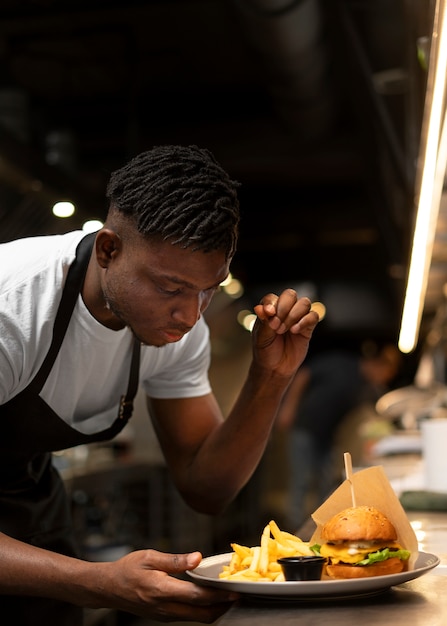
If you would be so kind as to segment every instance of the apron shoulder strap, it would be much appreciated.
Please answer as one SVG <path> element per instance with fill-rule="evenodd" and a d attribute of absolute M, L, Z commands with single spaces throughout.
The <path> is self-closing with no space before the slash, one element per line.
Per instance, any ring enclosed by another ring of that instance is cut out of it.
<path fill-rule="evenodd" d="M 133 401 L 137 393 L 139 382 L 139 375 L 140 355 L 141 343 L 136 337 L 134 339 L 131 364 L 129 376 L 128 386 L 126 394 L 121 397 L 118 417 L 127 421 L 131 417 L 133 410 Z"/>
<path fill-rule="evenodd" d="M 95 233 L 90 233 L 83 238 L 79 243 L 76 250 L 76 257 L 69 269 L 62 295 L 54 323 L 52 343 L 41 367 L 31 384 L 34 392 L 38 394 L 41 390 L 50 372 L 58 353 L 68 327 L 71 316 L 83 284 L 95 238 Z"/>

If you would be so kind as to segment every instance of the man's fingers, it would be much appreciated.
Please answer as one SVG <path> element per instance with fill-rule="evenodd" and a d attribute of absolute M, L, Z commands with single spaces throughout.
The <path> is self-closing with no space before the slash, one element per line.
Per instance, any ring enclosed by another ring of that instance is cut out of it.
<path fill-rule="evenodd" d="M 281 293 L 279 297 L 274 294 L 269 294 L 264 297 L 259 305 L 254 306 L 254 310 L 258 317 L 263 321 L 268 321 L 270 328 L 281 334 L 286 332 L 306 317 L 311 309 L 311 300 L 307 297 L 303 297 L 299 298 L 295 290 L 291 289 L 286 289 Z M 310 322 L 306 321 L 306 325 Z"/>
<path fill-rule="evenodd" d="M 293 334 L 302 334 L 310 338 L 314 330 L 320 321 L 320 317 L 316 311 L 311 310 L 311 311 L 296 323 L 290 327 L 290 332 Z"/>
<path fill-rule="evenodd" d="M 145 551 L 145 566 L 151 569 L 163 571 L 172 574 L 178 574 L 193 569 L 199 565 L 202 559 L 202 556 L 200 552 L 196 552 L 181 554 L 165 553 L 150 549 Z"/>

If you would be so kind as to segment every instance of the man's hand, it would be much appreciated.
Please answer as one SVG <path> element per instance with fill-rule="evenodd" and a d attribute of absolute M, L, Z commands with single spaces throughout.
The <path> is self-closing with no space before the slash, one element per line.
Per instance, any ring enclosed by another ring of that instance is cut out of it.
<path fill-rule="evenodd" d="M 211 623 L 229 609 L 231 603 L 238 598 L 237 594 L 218 589 L 203 587 L 177 577 L 199 565 L 202 557 L 199 552 L 184 554 L 169 554 L 150 549 L 135 551 L 112 563 L 103 563 L 106 574 L 103 590 L 108 594 L 113 591 L 113 598 L 107 598 L 104 604 L 104 597 L 98 597 L 100 606 L 107 606 L 132 613 L 139 616 L 165 621 L 195 621 L 203 623 Z"/>
<path fill-rule="evenodd" d="M 292 289 L 286 289 L 278 296 L 274 294 L 269 294 L 263 297 L 260 304 L 255 306 L 254 310 L 258 318 L 253 330 L 254 348 L 254 359 L 261 367 L 268 368 L 279 375 L 286 376 L 291 376 L 303 361 L 307 353 L 310 339 L 319 319 L 318 314 L 311 310 L 311 301 L 306 297 L 299 298 L 296 292 Z"/>

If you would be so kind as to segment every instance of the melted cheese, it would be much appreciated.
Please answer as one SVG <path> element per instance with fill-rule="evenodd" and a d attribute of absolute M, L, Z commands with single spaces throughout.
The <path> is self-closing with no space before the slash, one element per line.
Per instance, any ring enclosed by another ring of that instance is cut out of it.
<path fill-rule="evenodd" d="M 369 554 L 385 548 L 396 549 L 402 549 L 399 544 L 392 542 L 387 542 L 383 543 L 372 543 L 367 547 L 358 547 L 358 544 L 351 543 L 335 544 L 322 544 L 320 550 L 321 555 L 327 558 L 330 558 L 332 564 L 337 564 L 341 562 L 350 564 L 354 564 L 364 559 Z"/>

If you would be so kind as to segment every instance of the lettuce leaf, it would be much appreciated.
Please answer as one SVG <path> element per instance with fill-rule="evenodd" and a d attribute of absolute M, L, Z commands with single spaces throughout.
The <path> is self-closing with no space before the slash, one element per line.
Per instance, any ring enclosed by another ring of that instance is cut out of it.
<path fill-rule="evenodd" d="M 315 554 L 317 556 L 321 556 L 320 552 L 321 546 L 320 544 L 314 544 L 311 546 L 309 546 L 310 550 L 312 550 Z"/>
<path fill-rule="evenodd" d="M 368 557 L 362 560 L 355 564 L 355 566 L 361 566 L 370 565 L 379 562 L 387 560 L 387 559 L 396 557 L 402 560 L 407 560 L 410 556 L 410 552 L 404 549 L 394 550 L 387 548 L 368 554 Z"/>

